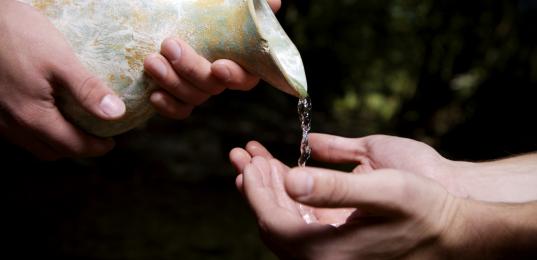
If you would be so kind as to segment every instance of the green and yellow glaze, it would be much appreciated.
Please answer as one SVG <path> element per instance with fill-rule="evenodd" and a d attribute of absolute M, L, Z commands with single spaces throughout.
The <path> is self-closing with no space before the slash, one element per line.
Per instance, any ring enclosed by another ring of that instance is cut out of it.
<path fill-rule="evenodd" d="M 126 103 L 127 113 L 121 120 L 107 121 L 96 118 L 85 111 L 65 92 L 60 96 L 59 105 L 66 116 L 88 132 L 103 137 L 113 136 L 127 131 L 142 124 L 153 115 L 154 111 L 148 101 L 151 91 L 156 87 L 152 81 L 144 75 L 143 60 L 149 53 L 158 52 L 160 44 L 166 37 L 177 36 L 185 40 L 199 53 L 211 61 L 224 58 L 233 60 L 252 73 L 257 75 L 273 86 L 289 94 L 299 97 L 307 97 L 307 86 L 303 65 L 298 51 L 281 27 L 265 0 L 20 0 L 42 11 L 65 36 L 82 62 L 94 73 L 107 82 Z"/>

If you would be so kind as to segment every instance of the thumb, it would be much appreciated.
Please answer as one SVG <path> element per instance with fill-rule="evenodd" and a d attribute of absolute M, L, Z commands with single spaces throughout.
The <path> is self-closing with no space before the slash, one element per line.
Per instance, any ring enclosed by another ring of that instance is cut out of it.
<path fill-rule="evenodd" d="M 56 80 L 60 82 L 63 86 L 84 109 L 102 119 L 117 119 L 124 115 L 126 108 L 124 102 L 100 79 L 88 71 L 78 60 L 74 55 L 66 59 L 68 61 L 58 65 L 53 73 Z"/>
<path fill-rule="evenodd" d="M 285 188 L 290 197 L 301 203 L 316 207 L 331 208 L 344 208 L 348 207 L 357 208 L 371 212 L 382 213 L 404 213 L 401 205 L 409 204 L 408 200 L 412 190 L 407 189 L 408 185 L 405 185 L 403 174 L 393 170 L 382 170 L 367 174 L 352 174 L 323 169 L 309 168 L 298 168 L 292 169 L 286 177 L 285 182 Z"/>

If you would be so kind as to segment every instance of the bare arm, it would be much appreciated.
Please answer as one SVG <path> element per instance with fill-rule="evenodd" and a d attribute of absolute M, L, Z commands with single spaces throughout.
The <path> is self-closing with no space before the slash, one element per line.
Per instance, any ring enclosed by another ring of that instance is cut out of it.
<path fill-rule="evenodd" d="M 460 186 L 468 194 L 470 198 L 488 201 L 517 202 L 527 202 L 537 199 L 537 152 L 493 161 L 477 163 L 453 162 L 460 165 L 453 167 L 462 170 L 458 173 L 458 179 Z"/>
<path fill-rule="evenodd" d="M 460 197 L 492 202 L 498 202 L 517 203 L 537 200 L 537 153 L 517 156 L 499 160 L 478 163 L 449 160 L 443 157 L 431 147 L 424 143 L 409 139 L 390 136 L 376 135 L 359 138 L 347 138 L 323 134 L 310 134 L 310 141 L 313 158 L 319 160 L 331 163 L 358 163 L 357 167 L 352 171 L 360 173 L 381 169 L 395 169 L 410 172 L 436 181 L 454 195 Z"/>
<path fill-rule="evenodd" d="M 256 215 L 265 242 L 278 256 L 301 259 L 512 259 L 534 259 L 537 255 L 537 202 L 519 203 L 486 202 L 455 197 L 430 179 L 417 174 L 390 169 L 383 169 L 353 174 L 339 172 L 328 169 L 310 167 L 290 169 L 272 157 L 268 151 L 258 143 L 252 142 L 244 149 L 234 149 L 229 155 L 239 174 L 237 186 L 247 200 Z M 343 150 L 331 145 L 332 160 L 346 161 L 360 154 L 352 150 Z M 315 217 L 307 224 L 300 209 L 301 205 L 310 207 Z"/>
<path fill-rule="evenodd" d="M 456 237 L 451 240 L 453 242 L 450 252 L 465 252 L 465 255 L 471 259 L 475 259 L 479 258 L 484 259 L 518 259 L 532 257 L 537 257 L 537 251 L 536 244 L 537 238 L 537 202 L 532 202 L 515 204 L 492 203 L 472 201 L 468 200 L 467 203 L 462 204 L 459 215 L 452 226 L 453 230 L 459 230 Z"/>

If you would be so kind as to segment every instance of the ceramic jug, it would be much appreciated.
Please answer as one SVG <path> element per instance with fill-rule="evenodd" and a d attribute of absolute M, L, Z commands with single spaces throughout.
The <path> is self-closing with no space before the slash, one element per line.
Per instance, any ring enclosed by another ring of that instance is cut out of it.
<path fill-rule="evenodd" d="M 118 135 L 138 126 L 148 120 L 155 113 L 148 100 L 150 93 L 156 86 L 143 72 L 143 59 L 150 53 L 158 52 L 162 41 L 169 36 L 178 36 L 187 42 L 201 55 L 212 61 L 225 58 L 234 61 L 253 74 L 286 93 L 299 97 L 307 97 L 307 83 L 300 54 L 279 23 L 266 0 L 21 0 L 37 9 L 47 16 L 57 29 L 62 32 L 83 64 L 92 72 L 108 84 L 126 104 L 126 115 L 119 120 L 109 121 L 100 119 L 88 113 L 82 108 L 66 93 L 60 93 L 58 105 L 66 117 L 83 129 L 92 134 L 103 137 Z"/>

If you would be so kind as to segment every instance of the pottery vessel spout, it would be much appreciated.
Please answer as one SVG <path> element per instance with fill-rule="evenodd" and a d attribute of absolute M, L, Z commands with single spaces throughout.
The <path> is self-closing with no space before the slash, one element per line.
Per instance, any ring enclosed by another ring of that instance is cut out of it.
<path fill-rule="evenodd" d="M 21 0 L 37 9 L 48 17 L 58 30 L 62 32 L 83 64 L 92 72 L 108 84 L 125 102 L 127 111 L 124 117 L 118 120 L 110 121 L 99 119 L 81 108 L 68 93 L 60 93 L 58 99 L 60 108 L 67 118 L 91 134 L 103 137 L 118 135 L 142 124 L 155 113 L 148 100 L 150 94 L 157 86 L 143 72 L 143 61 L 146 56 L 159 50 L 161 42 L 167 37 L 176 36 L 181 38 L 193 47 L 197 52 L 211 61 L 219 59 L 231 59 L 251 73 L 258 76 L 272 86 L 288 94 L 302 98 L 307 96 L 307 84 L 303 65 L 299 52 L 282 28 L 266 0 Z"/>

